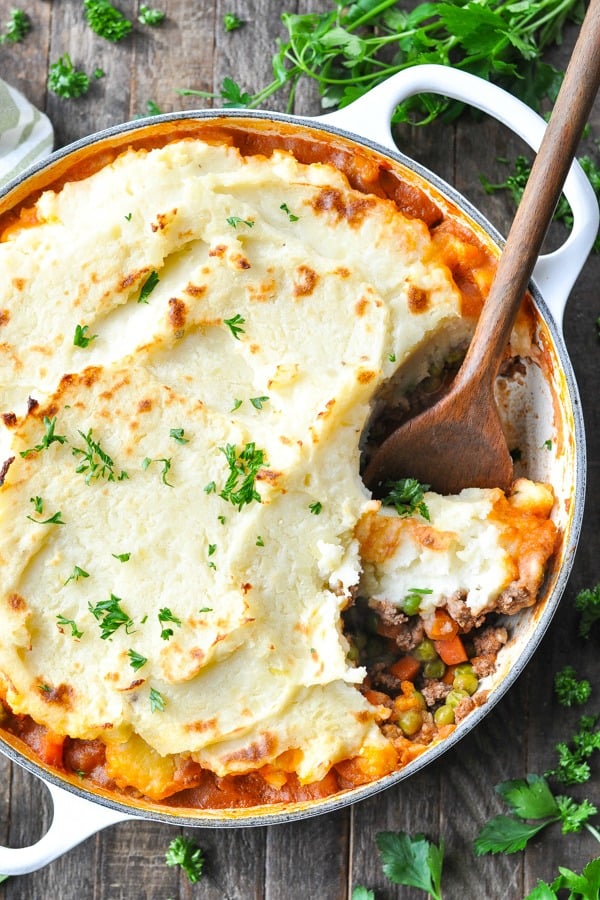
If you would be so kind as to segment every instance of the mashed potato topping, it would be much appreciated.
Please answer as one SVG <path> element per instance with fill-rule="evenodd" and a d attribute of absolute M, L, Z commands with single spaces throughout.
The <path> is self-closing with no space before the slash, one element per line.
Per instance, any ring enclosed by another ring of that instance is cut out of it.
<path fill-rule="evenodd" d="M 289 152 L 244 157 L 235 148 L 182 139 L 159 149 L 127 151 L 95 174 L 40 195 L 32 223 L 8 231 L 0 247 L 0 376 L 4 439 L 0 517 L 0 683 L 12 713 L 29 716 L 53 733 L 106 744 L 111 777 L 160 798 L 174 789 L 172 766 L 163 778 L 148 775 L 146 760 L 186 757 L 220 776 L 263 768 L 285 758 L 303 783 L 317 781 L 342 760 L 361 758 L 373 778 L 397 765 L 392 744 L 379 727 L 377 708 L 358 690 L 366 671 L 350 661 L 340 617 L 358 589 L 362 572 L 360 528 L 374 516 L 403 522 L 387 510 L 383 517 L 359 477 L 359 442 L 375 391 L 433 335 L 442 345 L 467 331 L 461 320 L 461 294 L 422 221 L 405 217 L 391 201 L 357 192 L 330 164 L 301 165 Z M 463 568 L 420 547 L 414 528 L 402 562 L 387 569 L 380 589 L 393 601 L 425 570 L 439 595 L 461 583 L 479 612 L 507 585 L 507 554 L 488 519 L 493 505 L 488 495 L 474 490 L 457 499 L 427 497 L 441 530 L 456 526 L 459 507 L 465 544 Z M 485 577 L 476 580 L 474 557 L 487 557 Z M 375 577 L 367 560 L 364 587 Z"/>

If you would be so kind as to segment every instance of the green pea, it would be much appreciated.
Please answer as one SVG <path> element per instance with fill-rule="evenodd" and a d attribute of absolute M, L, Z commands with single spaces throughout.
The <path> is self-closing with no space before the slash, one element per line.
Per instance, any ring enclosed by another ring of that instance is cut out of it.
<path fill-rule="evenodd" d="M 438 657 L 433 641 L 427 638 L 423 639 L 413 651 L 414 655 L 419 661 L 424 662 L 432 661 Z"/>
<path fill-rule="evenodd" d="M 434 723 L 439 726 L 442 725 L 454 724 L 455 719 L 454 716 L 454 711 L 451 706 L 441 705 L 434 713 Z"/>
<path fill-rule="evenodd" d="M 415 734 L 422 726 L 423 721 L 422 714 L 419 710 L 411 709 L 401 713 L 398 717 L 398 724 L 405 736 L 409 737 Z"/>
<path fill-rule="evenodd" d="M 423 674 L 425 678 L 432 679 L 439 679 L 443 677 L 446 670 L 446 666 L 440 658 L 439 658 L 425 662 L 423 669 Z"/>
<path fill-rule="evenodd" d="M 472 664 L 468 662 L 457 664 L 454 670 L 455 675 L 467 673 L 472 675 L 474 672 Z"/>
<path fill-rule="evenodd" d="M 479 685 L 479 680 L 473 671 L 470 672 L 456 673 L 453 682 L 453 689 L 465 691 L 470 695 L 474 694 Z"/>
<path fill-rule="evenodd" d="M 409 616 L 412 616 L 417 614 L 420 608 L 422 596 L 416 592 L 410 592 L 401 602 L 401 606 L 404 613 Z"/>
<path fill-rule="evenodd" d="M 412 697 L 418 702 L 420 709 L 426 709 L 426 702 L 423 694 L 419 691 L 413 691 Z"/>
<path fill-rule="evenodd" d="M 359 649 L 355 644 L 351 644 L 347 652 L 346 657 L 349 662 L 358 662 L 359 658 Z"/>
<path fill-rule="evenodd" d="M 462 689 L 453 689 L 447 696 L 445 701 L 446 705 L 453 709 L 459 705 L 461 701 L 469 696 L 466 690 Z"/>

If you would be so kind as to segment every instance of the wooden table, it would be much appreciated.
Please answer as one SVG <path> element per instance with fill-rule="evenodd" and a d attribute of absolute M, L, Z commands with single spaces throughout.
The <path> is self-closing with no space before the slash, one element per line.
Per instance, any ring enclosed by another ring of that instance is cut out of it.
<path fill-rule="evenodd" d="M 555 742 L 569 739 L 580 712 L 561 709 L 552 696 L 553 674 L 570 662 L 598 688 L 596 660 L 599 636 L 585 645 L 577 635 L 578 616 L 572 604 L 577 591 L 600 582 L 600 405 L 598 401 L 600 350 L 596 321 L 600 311 L 600 255 L 592 256 L 571 295 L 564 325 L 581 391 L 588 431 L 589 487 L 583 534 L 573 573 L 559 611 L 532 662 L 510 692 L 475 731 L 424 771 L 381 795 L 334 814 L 273 827 L 186 831 L 204 848 L 208 862 L 205 876 L 196 887 L 164 863 L 165 849 L 179 830 L 167 825 L 136 821 L 111 827 L 35 874 L 11 879 L 0 887 L 0 897 L 9 900 L 120 900 L 199 897 L 209 900 L 248 900 L 252 898 L 330 900 L 349 897 L 352 886 L 362 884 L 374 890 L 379 900 L 425 896 L 418 890 L 392 886 L 382 875 L 374 837 L 381 830 L 419 831 L 446 844 L 444 884 L 446 900 L 520 900 L 540 878 L 552 880 L 560 863 L 578 871 L 600 851 L 588 833 L 563 837 L 555 825 L 520 855 L 474 858 L 470 844 L 485 819 L 503 810 L 493 786 L 502 780 L 545 771 L 556 762 Z M 14 2 L 0 0 L 0 21 L 5 22 L 13 5 L 28 9 L 34 28 L 23 44 L 0 46 L 0 74 L 48 113 L 55 126 L 57 146 L 147 111 L 148 100 L 164 111 L 203 105 L 192 98 L 180 98 L 173 89 L 190 87 L 214 91 L 228 74 L 252 91 L 267 83 L 282 11 L 324 10 L 334 4 L 323 0 L 231 0 L 165 0 L 155 3 L 168 13 L 164 25 L 156 29 L 136 27 L 134 34 L 118 46 L 99 39 L 84 25 L 80 0 Z M 493 122 L 463 119 L 456 125 L 403 130 L 398 137 L 402 149 L 438 173 L 472 200 L 504 232 L 513 212 L 506 194 L 486 195 L 477 176 L 483 172 L 492 180 L 503 180 L 507 170 L 496 157 L 513 157 L 523 149 L 518 141 Z M 0 841 L 17 847 L 35 841 L 49 825 L 50 807 L 45 789 L 29 774 L 0 757 Z M 87 97 L 65 102 L 46 91 L 47 64 L 68 51 L 78 68 L 105 70 Z M 299 88 L 294 110 L 305 115 L 320 112 L 313 87 Z M 572 794 L 600 802 L 600 776 L 597 762 L 591 783 Z M 234 11 L 247 23 L 242 29 L 227 34 L 222 25 L 223 13 Z M 571 27 L 566 42 L 553 56 L 563 66 L 575 32 Z M 134 19 L 137 5 L 133 0 L 119 0 L 120 9 Z M 594 135 L 600 136 L 599 106 L 593 116 Z M 598 692 L 585 711 L 600 709 Z M 271 106 L 281 109 L 285 99 L 276 97 Z M 586 151 L 598 150 L 588 139 Z"/>

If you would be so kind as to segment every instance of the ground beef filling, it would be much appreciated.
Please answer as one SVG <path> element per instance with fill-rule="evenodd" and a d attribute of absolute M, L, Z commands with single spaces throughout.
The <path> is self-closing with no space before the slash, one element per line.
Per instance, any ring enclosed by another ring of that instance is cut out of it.
<path fill-rule="evenodd" d="M 378 708 L 382 731 L 394 744 L 404 765 L 436 740 L 446 737 L 466 715 L 485 702 L 488 693 L 480 688 L 480 680 L 495 671 L 498 652 L 508 641 L 507 629 L 499 623 L 497 613 L 474 617 L 466 605 L 464 593 L 457 592 L 427 621 L 419 615 L 407 615 L 391 602 L 358 597 L 345 614 L 345 632 L 350 642 L 351 653 L 357 664 L 366 667 L 367 675 L 361 688 L 366 698 Z"/>

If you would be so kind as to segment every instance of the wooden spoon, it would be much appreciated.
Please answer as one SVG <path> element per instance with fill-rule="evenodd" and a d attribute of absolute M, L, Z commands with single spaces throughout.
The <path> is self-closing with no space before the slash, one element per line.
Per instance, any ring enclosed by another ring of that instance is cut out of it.
<path fill-rule="evenodd" d="M 435 404 L 400 426 L 375 450 L 363 476 L 366 484 L 376 493 L 381 484 L 404 477 L 412 477 L 443 494 L 456 493 L 466 487 L 499 487 L 507 491 L 513 478 L 512 462 L 501 425 L 494 396 L 494 384 L 513 325 L 600 83 L 600 0 L 591 0 L 555 105 L 500 259 L 495 277 L 464 361 L 448 392 Z"/>

